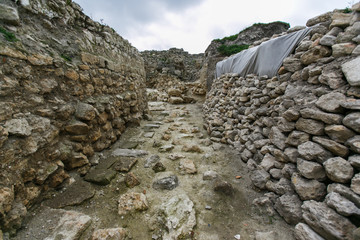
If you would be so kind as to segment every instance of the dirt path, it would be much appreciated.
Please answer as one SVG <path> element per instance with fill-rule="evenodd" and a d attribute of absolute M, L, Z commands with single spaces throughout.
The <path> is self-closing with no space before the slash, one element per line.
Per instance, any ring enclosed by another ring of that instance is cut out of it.
<path fill-rule="evenodd" d="M 96 167 L 111 175 L 112 171 L 108 172 L 109 167 L 117 164 L 114 159 L 121 158 L 131 159 L 136 162 L 129 172 L 123 170 L 108 179 L 114 178 L 106 185 L 90 184 L 89 190 L 85 191 L 83 200 L 80 191 L 75 189 L 73 195 L 69 194 L 70 186 L 61 192 L 55 193 L 40 206 L 34 208 L 25 222 L 25 227 L 15 239 L 43 239 L 53 233 L 57 228 L 56 213 L 51 217 L 44 213 L 51 208 L 61 207 L 66 210 L 72 210 L 87 215 L 91 218 L 91 222 L 82 233 L 81 239 L 88 239 L 94 230 L 120 227 L 126 229 L 130 238 L 135 239 L 179 239 L 189 238 L 202 240 L 223 239 L 234 239 L 240 235 L 242 239 L 254 239 L 257 232 L 265 232 L 274 231 L 277 235 L 276 239 L 293 240 L 291 227 L 277 216 L 270 217 L 260 212 L 252 206 L 252 201 L 262 195 L 251 188 L 251 183 L 246 166 L 240 159 L 237 153 L 227 145 L 209 142 L 206 131 L 202 127 L 201 101 L 196 104 L 174 105 L 166 103 L 149 103 L 152 113 L 152 121 L 142 121 L 141 126 L 128 128 L 119 141 L 109 149 L 99 154 L 100 164 Z M 146 197 L 148 205 L 137 211 L 126 208 L 134 198 L 118 200 L 122 196 L 129 193 L 136 193 Z M 123 157 L 120 149 L 131 149 L 132 153 L 142 155 L 134 157 Z M 75 205 L 65 203 L 74 196 L 81 198 Z M 125 210 L 119 215 L 119 201 L 125 204 Z M 73 180 L 80 182 L 81 178 L 74 173 Z M 158 162 L 156 166 L 158 173 L 152 167 Z M 136 179 L 141 183 L 137 186 Z"/>

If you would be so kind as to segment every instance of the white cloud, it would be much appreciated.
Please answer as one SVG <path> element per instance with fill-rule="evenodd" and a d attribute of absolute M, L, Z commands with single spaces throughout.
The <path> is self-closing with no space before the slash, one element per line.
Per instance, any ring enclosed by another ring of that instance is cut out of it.
<path fill-rule="evenodd" d="M 233 0 L 209 0 L 195 1 L 155 0 L 151 1 L 147 0 L 124 0 L 120 1 L 112 0 L 107 0 L 105 5 L 96 0 L 75 0 L 81 4 L 83 2 L 86 13 L 92 15 L 95 20 L 104 19 L 104 22 L 108 24 L 140 50 L 145 50 L 154 49 L 161 50 L 173 47 L 184 48 L 184 50 L 194 53 L 204 52 L 212 39 L 219 38 L 237 33 L 246 27 L 259 22 L 265 23 L 269 22 L 278 21 L 290 22 L 291 26 L 300 25 L 305 25 L 307 20 L 312 17 L 337 8 L 344 8 L 352 3 L 346 3 L 342 0 L 320 0 L 316 1 L 312 0 L 257 0 L 245 1 Z"/>

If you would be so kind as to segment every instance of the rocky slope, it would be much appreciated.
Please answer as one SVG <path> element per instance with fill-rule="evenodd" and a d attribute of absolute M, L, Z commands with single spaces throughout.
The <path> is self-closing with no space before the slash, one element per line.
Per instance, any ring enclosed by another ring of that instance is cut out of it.
<path fill-rule="evenodd" d="M 222 60 L 227 57 L 220 53 L 218 49 L 221 45 L 229 46 L 234 45 L 252 45 L 257 44 L 258 41 L 263 41 L 264 39 L 268 39 L 274 35 L 279 34 L 286 31 L 290 27 L 289 24 L 281 22 L 274 22 L 270 23 L 264 24 L 261 23 L 255 24 L 243 30 L 238 33 L 235 39 L 227 38 L 220 40 L 213 40 L 205 51 L 205 58 L 202 67 L 200 77 L 200 81 L 209 91 L 214 78 L 216 63 Z"/>
<path fill-rule="evenodd" d="M 359 164 L 360 158 L 360 77 L 360 3 L 354 5 L 350 13 L 335 10 L 309 20 L 306 25 L 312 28 L 310 35 L 301 42 L 293 54 L 284 60 L 283 66 L 279 71 L 279 77 L 269 78 L 265 76 L 248 75 L 245 79 L 234 74 L 227 74 L 215 80 L 204 105 L 205 126 L 213 141 L 218 142 L 229 143 L 241 153 L 241 158 L 252 172 L 251 178 L 255 187 L 272 192 L 254 202 L 261 207 L 274 209 L 290 224 L 295 225 L 295 235 L 297 239 L 360 239 L 358 234 L 360 206 Z"/>
<path fill-rule="evenodd" d="M 16 1 L 5 0 L 0 3 L 0 159 L 0 225 L 2 230 L 12 232 L 21 226 L 21 222 L 28 209 L 43 196 L 43 192 L 60 186 L 69 176 L 68 172 L 74 170 L 85 175 L 91 166 L 90 162 L 94 153 L 107 148 L 120 137 L 127 124 L 137 124 L 147 111 L 147 103 L 145 91 L 145 75 L 144 64 L 139 52 L 110 28 L 93 21 L 82 13 L 80 6 L 70 0 L 28 1 L 24 0 Z"/>

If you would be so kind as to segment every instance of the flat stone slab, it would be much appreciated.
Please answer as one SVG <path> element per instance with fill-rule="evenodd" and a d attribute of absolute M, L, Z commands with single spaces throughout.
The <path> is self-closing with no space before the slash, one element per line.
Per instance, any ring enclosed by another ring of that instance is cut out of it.
<path fill-rule="evenodd" d="M 144 137 L 147 138 L 153 138 L 153 137 L 155 133 L 156 132 L 146 132 L 145 134 L 144 132 Z"/>
<path fill-rule="evenodd" d="M 114 150 L 111 155 L 113 156 L 130 157 L 139 157 L 143 156 L 148 155 L 148 152 L 143 150 L 127 149 L 123 149 L 119 148 Z"/>
<path fill-rule="evenodd" d="M 91 224 L 92 220 L 89 216 L 79 212 L 73 211 L 68 211 L 60 209 L 52 209 L 48 207 L 42 207 L 36 214 L 25 220 L 27 228 L 22 228 L 13 239 L 17 240 L 28 239 L 42 239 L 46 240 L 61 239 L 80 239 L 84 232 Z"/>
<path fill-rule="evenodd" d="M 117 171 L 124 172 L 129 172 L 133 166 L 137 163 L 138 159 L 137 158 L 129 157 L 120 157 L 122 158 L 118 158 L 118 159 L 112 166 L 113 169 Z"/>
<path fill-rule="evenodd" d="M 148 106 L 150 111 L 164 111 L 165 109 L 165 103 L 163 102 L 148 102 Z"/>
<path fill-rule="evenodd" d="M 122 142 L 121 147 L 123 149 L 135 149 L 139 144 L 139 142 L 127 141 L 123 143 Z"/>
<path fill-rule="evenodd" d="M 89 172 L 84 178 L 84 180 L 100 185 L 108 185 L 111 181 L 111 180 L 115 178 L 117 172 L 115 170 L 109 169 L 104 169 L 98 168 L 100 169 L 94 169 Z"/>
<path fill-rule="evenodd" d="M 89 199 L 93 197 L 95 193 L 95 190 L 91 184 L 82 180 L 78 180 L 67 188 L 65 191 L 59 194 L 53 198 L 49 200 L 45 201 L 45 206 L 48 206 L 54 208 L 62 208 L 66 206 L 69 206 L 78 205 Z"/>

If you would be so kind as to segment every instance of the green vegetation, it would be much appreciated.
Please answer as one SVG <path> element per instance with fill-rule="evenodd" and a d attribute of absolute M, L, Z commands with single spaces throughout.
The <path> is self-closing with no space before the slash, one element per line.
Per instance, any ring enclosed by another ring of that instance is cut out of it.
<path fill-rule="evenodd" d="M 72 61 L 72 58 L 70 56 L 63 54 L 60 55 L 65 61 L 70 62 Z"/>
<path fill-rule="evenodd" d="M 227 41 L 233 41 L 237 39 L 238 35 L 239 34 L 233 34 L 235 35 L 228 36 L 221 39 L 214 39 L 215 42 L 219 42 L 223 44 Z"/>
<path fill-rule="evenodd" d="M 228 46 L 224 44 L 221 45 L 221 46 L 216 49 L 220 52 L 219 53 L 225 56 L 229 56 L 236 53 L 240 52 L 246 49 L 248 49 L 249 45 L 230 45 Z"/>
<path fill-rule="evenodd" d="M 343 13 L 351 13 L 352 12 L 351 8 L 347 7 L 343 10 Z"/>
<path fill-rule="evenodd" d="M 6 40 L 10 42 L 14 42 L 18 41 L 18 40 L 13 33 L 12 33 L 1 27 L 0 26 L 0 31 L 4 36 Z"/>

